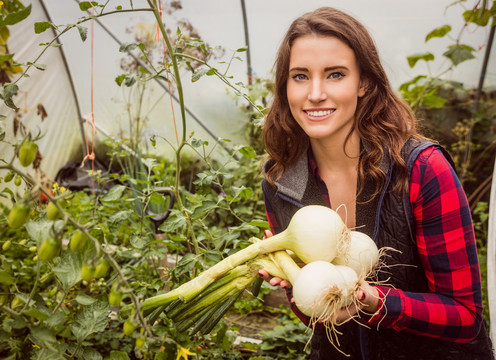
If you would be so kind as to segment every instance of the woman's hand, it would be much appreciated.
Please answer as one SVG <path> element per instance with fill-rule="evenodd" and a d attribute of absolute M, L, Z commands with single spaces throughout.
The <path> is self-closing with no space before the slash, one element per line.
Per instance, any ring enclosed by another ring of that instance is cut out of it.
<path fill-rule="evenodd" d="M 273 286 L 278 286 L 278 285 L 282 288 L 290 288 L 291 286 L 290 282 L 277 277 L 271 277 L 268 273 L 268 272 L 263 269 L 261 269 L 260 271 L 259 269 L 259 274 L 263 279 L 267 281 Z M 269 230 L 265 230 L 264 233 L 263 240 L 264 240 L 274 235 Z"/>
<path fill-rule="evenodd" d="M 377 288 L 371 285 L 364 280 L 357 292 L 357 302 L 352 304 L 349 306 L 341 309 L 334 314 L 334 322 L 341 323 L 345 322 L 357 314 L 359 310 L 367 314 L 371 315 L 376 313 L 379 307 L 379 294 Z"/>

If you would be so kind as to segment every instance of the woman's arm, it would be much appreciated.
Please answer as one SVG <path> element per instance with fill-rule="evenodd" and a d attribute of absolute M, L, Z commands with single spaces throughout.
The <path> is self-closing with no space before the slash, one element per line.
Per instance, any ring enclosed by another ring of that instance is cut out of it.
<path fill-rule="evenodd" d="M 383 286 L 377 288 L 385 294 L 385 300 L 383 310 L 369 322 L 399 330 L 406 330 L 418 334 L 458 342 L 468 342 L 478 335 L 482 321 L 482 296 L 478 258 L 471 215 L 467 199 L 456 174 L 440 151 L 432 148 L 423 151 L 415 163 L 411 173 L 410 199 L 416 226 L 416 238 L 419 255 L 428 281 L 429 293 L 411 293 Z"/>

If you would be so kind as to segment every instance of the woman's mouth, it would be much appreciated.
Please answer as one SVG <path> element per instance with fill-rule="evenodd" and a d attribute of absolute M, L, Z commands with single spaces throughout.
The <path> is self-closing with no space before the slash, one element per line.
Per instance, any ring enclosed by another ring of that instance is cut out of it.
<path fill-rule="evenodd" d="M 328 109 L 326 110 L 305 110 L 304 112 L 311 117 L 316 118 L 325 117 L 329 115 L 335 111 L 335 109 Z"/>

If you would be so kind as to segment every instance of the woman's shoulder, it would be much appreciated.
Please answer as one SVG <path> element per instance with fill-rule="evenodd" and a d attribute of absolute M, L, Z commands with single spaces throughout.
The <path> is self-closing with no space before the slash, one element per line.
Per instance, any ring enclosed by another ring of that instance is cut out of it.
<path fill-rule="evenodd" d="M 437 146 L 430 146 L 422 151 L 416 159 L 413 165 L 410 178 L 411 184 L 423 184 L 423 186 L 433 186 L 445 188 L 458 187 L 458 178 L 452 162 L 445 150 Z"/>
<path fill-rule="evenodd" d="M 426 138 L 419 137 L 417 138 L 411 138 L 405 142 L 402 152 L 404 160 L 409 164 L 409 169 L 415 168 L 419 166 L 425 166 L 432 167 L 436 169 L 446 169 L 450 168 L 454 169 L 455 165 L 451 156 L 442 145 Z"/>
<path fill-rule="evenodd" d="M 427 166 L 431 167 L 435 169 L 441 169 L 452 168 L 452 163 L 447 157 L 447 153 L 441 149 L 438 145 L 432 145 L 421 151 L 416 160 L 415 161 L 414 166 L 417 165 Z"/>

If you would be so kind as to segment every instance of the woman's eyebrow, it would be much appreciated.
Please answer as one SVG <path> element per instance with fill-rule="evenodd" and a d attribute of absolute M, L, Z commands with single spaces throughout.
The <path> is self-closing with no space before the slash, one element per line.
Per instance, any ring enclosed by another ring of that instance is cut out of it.
<path fill-rule="evenodd" d="M 303 67 L 293 67 L 292 69 L 291 67 L 289 71 L 291 72 L 295 71 L 302 72 L 307 72 L 308 70 L 307 68 Z"/>
<path fill-rule="evenodd" d="M 337 70 L 348 70 L 348 67 L 347 67 L 343 65 L 336 65 L 338 66 L 334 66 L 326 67 L 324 70 L 325 72 Z"/>
<path fill-rule="evenodd" d="M 338 65 L 334 66 L 330 66 L 325 68 L 324 70 L 325 72 L 337 70 L 348 70 L 348 68 L 346 66 L 342 65 Z M 308 72 L 309 70 L 307 68 L 303 67 L 294 67 L 289 69 L 290 72 L 296 71 L 303 72 Z"/>

